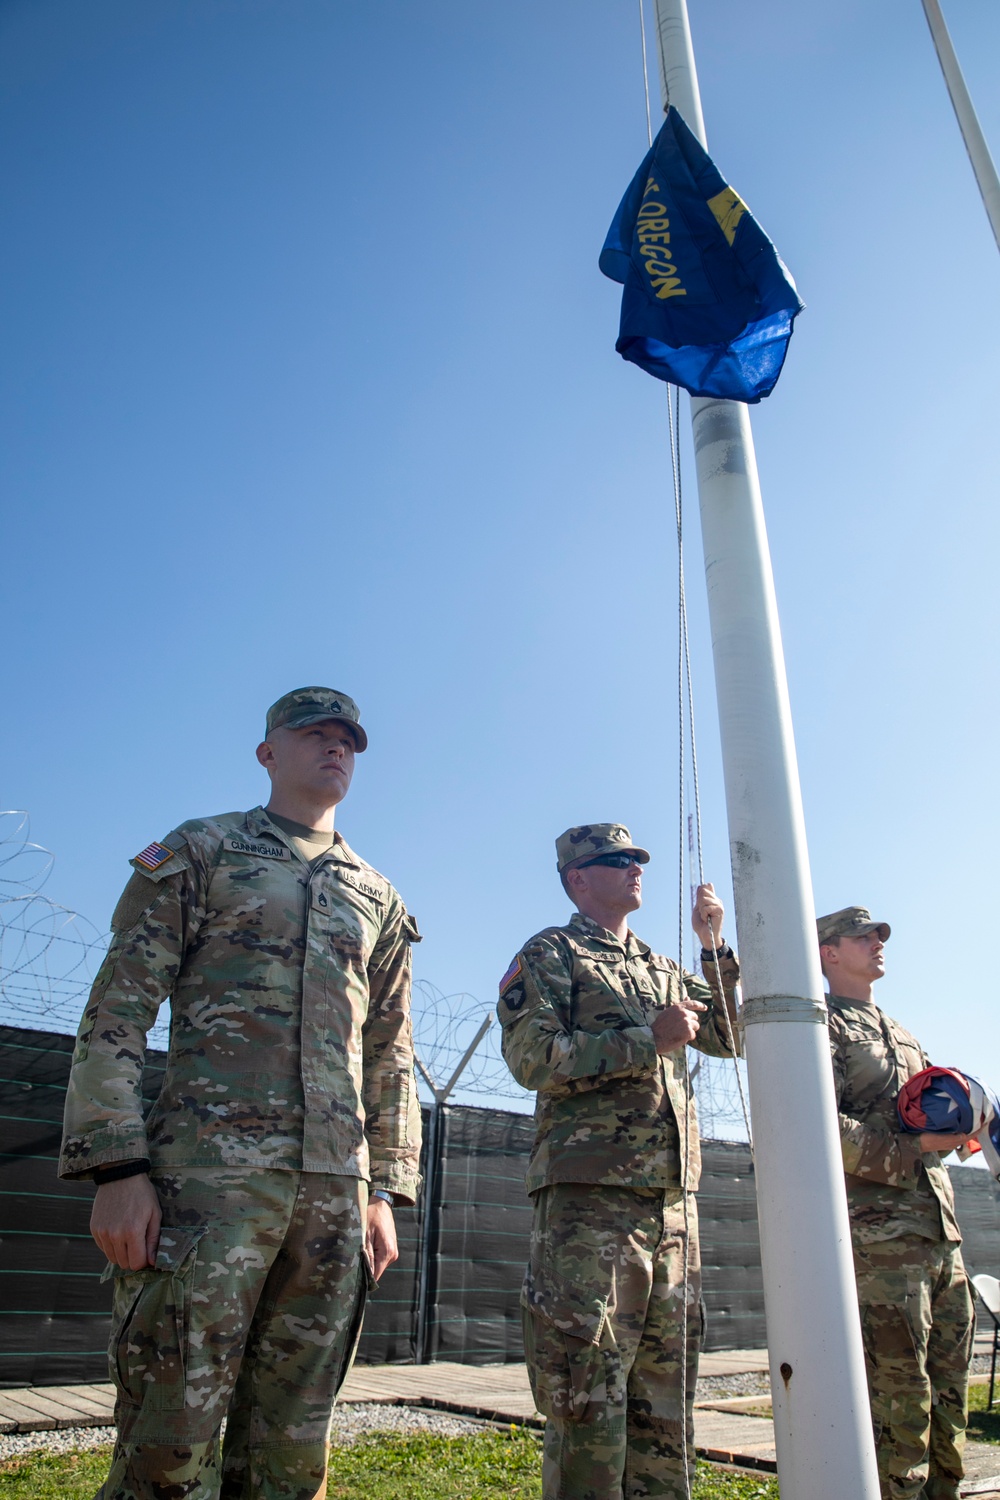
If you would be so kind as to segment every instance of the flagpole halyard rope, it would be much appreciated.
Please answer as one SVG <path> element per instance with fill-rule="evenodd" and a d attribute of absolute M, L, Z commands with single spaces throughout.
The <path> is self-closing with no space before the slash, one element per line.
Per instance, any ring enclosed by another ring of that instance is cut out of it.
<path fill-rule="evenodd" d="M 685 899 L 684 895 L 685 853 L 684 849 L 686 749 L 689 745 L 693 787 L 698 885 L 704 885 L 703 845 L 692 675 L 683 550 L 683 502 L 680 447 L 680 387 L 667 384 L 667 411 L 677 543 L 678 625 L 678 978 L 680 995 L 684 994 Z M 690 1201 L 689 1190 L 693 1085 L 690 1069 L 685 1067 L 684 1155 L 682 1173 L 683 1238 L 682 1267 L 680 1445 L 688 1500 L 691 1496 L 694 1454 L 687 1432 L 690 1275 Z M 712 964 L 716 986 L 720 994 L 744 1121 L 752 1155 L 753 1147 L 750 1119 L 737 1057 L 735 1038 L 722 983 L 719 955 L 712 933 Z M 639 0 L 643 77 L 648 143 L 653 142 L 645 27 L 644 0 Z"/>
<path fill-rule="evenodd" d="M 653 136 L 651 121 L 651 112 L 647 56 L 645 19 L 644 12 L 644 0 L 639 0 L 640 26 L 642 49 L 642 65 L 648 140 L 649 145 L 652 146 Z"/>
<path fill-rule="evenodd" d="M 705 884 L 699 777 L 696 741 L 692 675 L 683 560 L 683 508 L 680 454 L 680 387 L 668 385 L 668 416 L 678 554 L 678 633 L 684 672 L 679 686 L 681 783 L 683 788 L 683 765 L 685 753 L 683 693 L 687 692 L 687 742 L 690 748 L 695 824 L 698 885 Z M 730 1047 L 743 1118 L 752 1156 L 753 1140 L 749 1111 L 739 1067 L 734 1034 L 728 1007 L 724 1002 L 723 1007 L 728 1042 Z M 719 956 L 712 937 L 712 962 L 715 984 L 723 994 Z M 682 798 L 680 813 L 679 842 L 682 852 L 684 839 L 684 807 Z M 681 857 L 681 886 L 683 892 L 683 851 Z"/>
<path fill-rule="evenodd" d="M 684 693 L 687 641 L 681 518 L 680 463 L 678 431 L 670 401 L 671 394 L 676 388 L 667 385 L 667 411 L 678 545 L 678 801 L 679 827 L 678 854 L 678 985 L 680 999 L 684 996 L 684 969 L 685 907 L 684 888 L 685 732 Z M 684 1068 L 684 1156 L 681 1182 L 683 1217 L 682 1285 L 683 1299 L 681 1322 L 681 1445 L 683 1456 L 686 1493 L 691 1500 L 692 1460 L 687 1430 L 688 1382 L 688 1328 L 690 1292 L 690 1200 L 689 1193 L 692 1081 L 689 1068 Z"/>

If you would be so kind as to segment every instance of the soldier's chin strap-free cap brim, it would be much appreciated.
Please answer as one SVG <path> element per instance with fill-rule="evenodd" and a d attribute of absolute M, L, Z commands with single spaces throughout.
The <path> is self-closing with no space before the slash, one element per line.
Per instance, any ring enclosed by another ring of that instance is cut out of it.
<path fill-rule="evenodd" d="M 891 927 L 887 922 L 874 920 L 867 908 L 852 906 L 817 918 L 817 931 L 818 941 L 821 946 L 843 936 L 860 937 L 877 931 L 882 942 L 886 942 L 891 934 Z"/>
<path fill-rule="evenodd" d="M 633 843 L 629 829 L 624 825 L 613 823 L 595 823 L 587 825 L 579 825 L 568 829 L 556 839 L 557 869 L 561 874 L 571 867 L 577 867 L 604 854 L 615 853 L 629 853 L 634 855 L 642 865 L 649 861 L 649 853 Z"/>
<path fill-rule="evenodd" d="M 273 728 L 289 728 L 296 729 L 322 722 L 341 722 L 350 730 L 355 741 L 355 749 L 360 753 L 367 749 L 368 743 L 367 735 L 361 726 L 346 716 L 335 715 L 324 713 L 318 713 L 299 717 L 294 717 L 280 724 L 275 724 Z"/>
<path fill-rule="evenodd" d="M 368 747 L 368 738 L 360 723 L 360 711 L 352 698 L 341 691 L 319 686 L 295 689 L 276 701 L 269 709 L 266 716 L 265 737 L 278 728 L 298 729 L 326 721 L 342 722 L 351 730 L 357 752 L 363 752 Z"/>

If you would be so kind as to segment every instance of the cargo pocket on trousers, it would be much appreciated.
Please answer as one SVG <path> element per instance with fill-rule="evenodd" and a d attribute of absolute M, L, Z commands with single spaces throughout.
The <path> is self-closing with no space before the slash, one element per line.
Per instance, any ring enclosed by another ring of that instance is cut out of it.
<path fill-rule="evenodd" d="M 861 1320 L 864 1350 L 869 1360 L 876 1368 L 881 1364 L 902 1360 L 910 1362 L 916 1358 L 917 1344 L 905 1307 L 889 1304 L 869 1304 L 864 1307 Z"/>
<path fill-rule="evenodd" d="M 203 1227 L 184 1231 L 162 1230 L 154 1267 L 134 1272 L 110 1265 L 102 1278 L 114 1280 L 114 1305 L 109 1353 L 114 1381 L 125 1403 L 152 1411 L 172 1411 L 184 1408 L 187 1341 L 193 1279 L 197 1260 L 197 1244 L 205 1232 Z"/>
<path fill-rule="evenodd" d="M 575 1285 L 551 1269 L 529 1264 L 521 1291 L 525 1352 L 536 1405 L 543 1415 L 571 1422 L 602 1422 L 624 1414 L 625 1396 L 620 1356 L 608 1322 L 606 1297 Z"/>

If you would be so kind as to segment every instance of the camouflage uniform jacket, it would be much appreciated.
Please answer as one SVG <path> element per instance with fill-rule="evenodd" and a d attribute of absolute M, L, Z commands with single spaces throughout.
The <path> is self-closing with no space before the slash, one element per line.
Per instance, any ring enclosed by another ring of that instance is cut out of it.
<path fill-rule="evenodd" d="M 536 1092 L 536 1138 L 526 1179 L 529 1193 L 549 1184 L 570 1182 L 657 1188 L 698 1187 L 701 1163 L 695 1104 L 688 1092 L 686 1049 L 658 1055 L 649 1026 L 657 1010 L 680 999 L 682 985 L 688 995 L 707 1004 L 694 1046 L 712 1056 L 731 1055 L 721 994 L 652 950 L 629 930 L 625 944 L 597 923 L 577 912 L 567 926 L 546 928 L 522 947 L 502 981 L 498 1013 L 503 1029 L 502 1052 L 518 1083 Z M 724 989 L 732 996 L 740 972 L 734 955 L 720 961 Z"/>
<path fill-rule="evenodd" d="M 362 1177 L 411 1201 L 417 1192 L 420 1127 L 409 1016 L 411 944 L 420 937 L 397 892 L 338 836 L 329 853 L 310 866 L 262 809 L 186 822 L 161 842 L 173 854 L 149 875 L 137 864 L 112 919 L 112 941 L 81 1020 L 67 1098 L 60 1176 L 85 1178 L 94 1167 L 148 1156 L 155 1167 L 236 1166 L 299 1169 Z M 139 1093 L 147 1033 L 166 997 L 171 999 L 170 1042 L 162 1091 L 144 1125 Z"/>
<path fill-rule="evenodd" d="M 920 1152 L 918 1135 L 901 1131 L 896 1109 L 897 1094 L 905 1081 L 928 1065 L 928 1059 L 914 1037 L 874 1005 L 830 995 L 827 999 L 835 1087 L 853 1239 L 858 1243 L 878 1242 L 906 1235 L 960 1242 L 961 1236 L 955 1215 L 952 1184 L 938 1154 Z"/>

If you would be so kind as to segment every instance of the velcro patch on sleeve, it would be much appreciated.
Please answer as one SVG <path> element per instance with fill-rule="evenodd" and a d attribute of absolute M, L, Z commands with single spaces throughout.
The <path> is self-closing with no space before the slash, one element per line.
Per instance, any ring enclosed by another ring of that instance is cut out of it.
<path fill-rule="evenodd" d="M 157 842 L 153 842 L 135 856 L 134 862 L 148 872 L 156 871 L 168 860 L 174 857 L 175 851 Z"/>
<path fill-rule="evenodd" d="M 507 988 L 519 977 L 522 971 L 520 956 L 516 956 L 500 981 L 499 986 L 499 993 L 502 996 Z"/>

